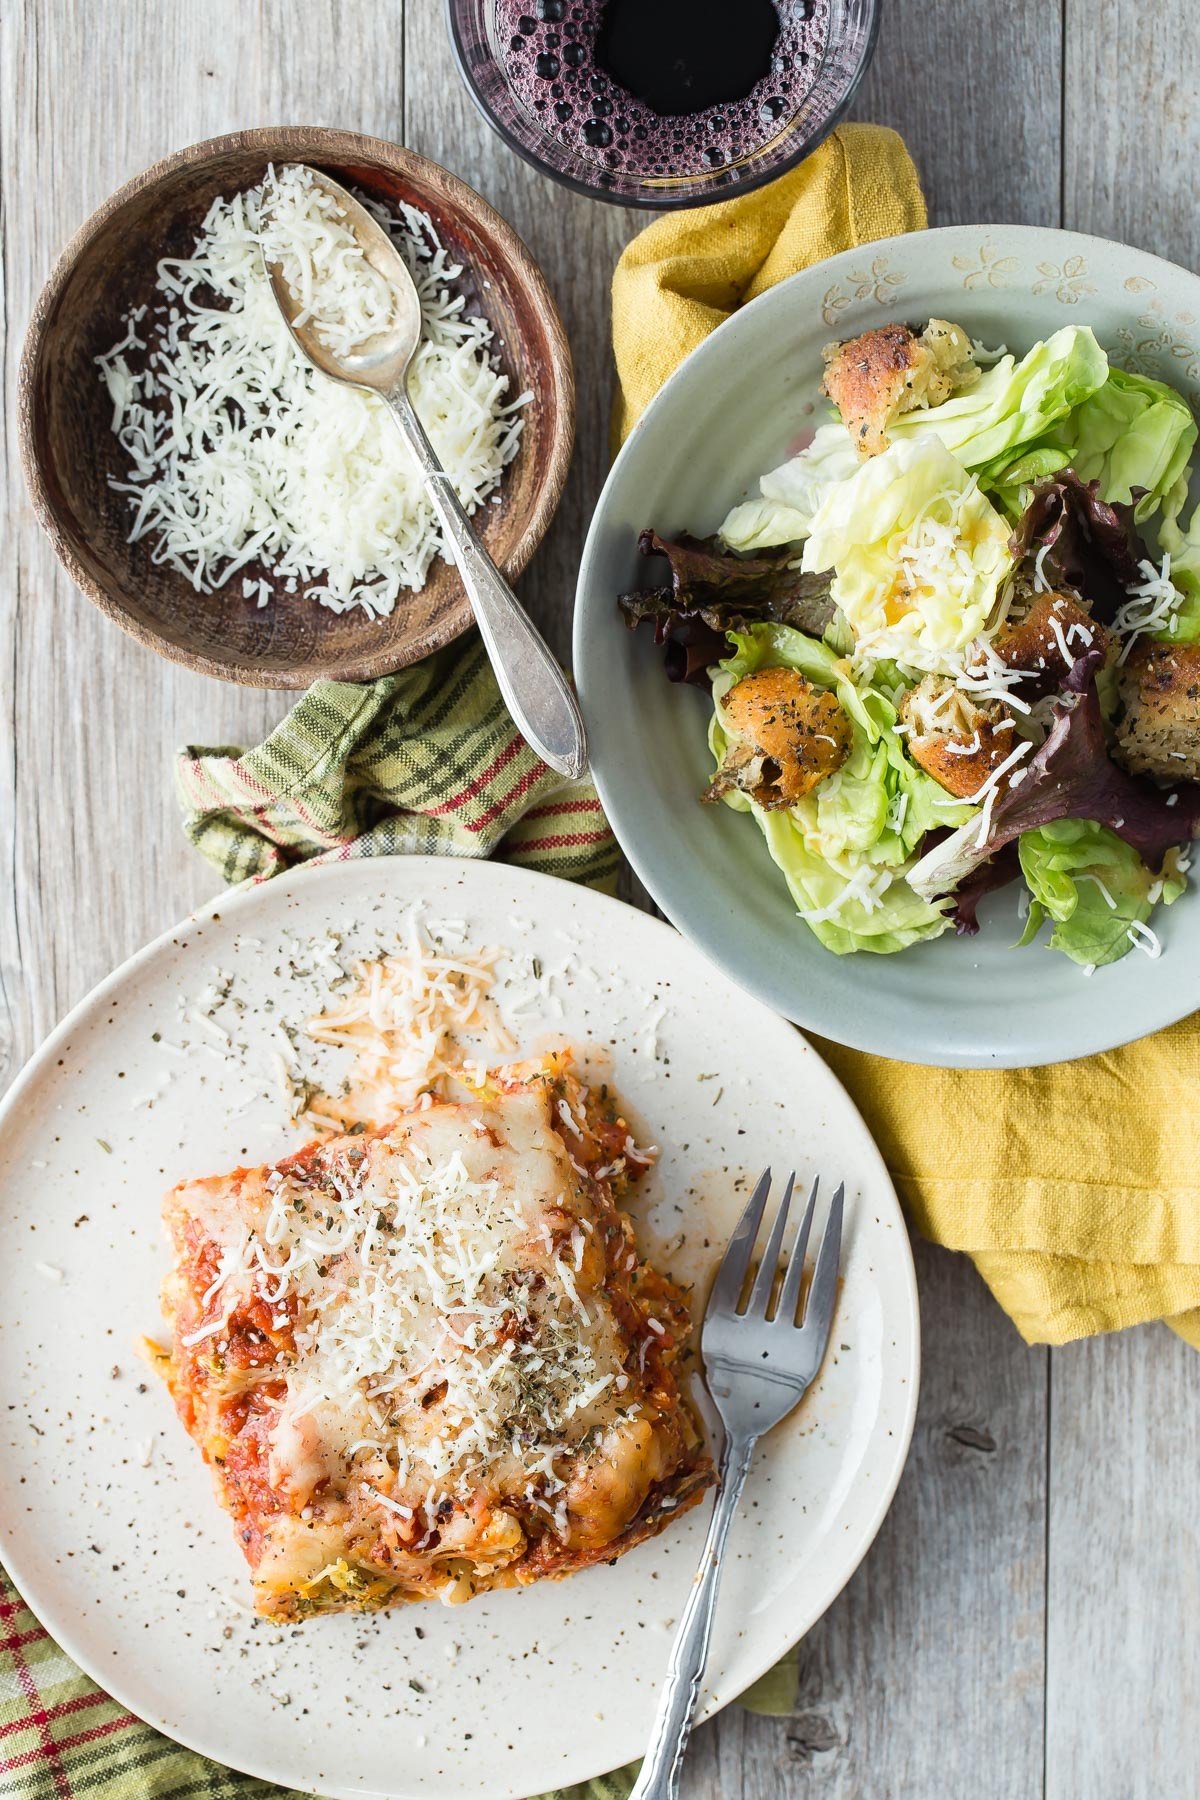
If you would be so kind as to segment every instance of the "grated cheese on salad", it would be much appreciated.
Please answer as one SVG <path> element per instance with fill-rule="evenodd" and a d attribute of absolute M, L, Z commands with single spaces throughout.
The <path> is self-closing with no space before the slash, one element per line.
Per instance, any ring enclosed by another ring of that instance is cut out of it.
<path fill-rule="evenodd" d="M 1116 614 L 1113 621 L 1114 631 L 1125 639 L 1118 657 L 1118 663 L 1124 664 L 1138 637 L 1150 633 L 1174 634 L 1178 622 L 1177 615 L 1184 596 L 1171 580 L 1171 556 L 1164 553 L 1160 569 L 1147 559 L 1139 562 L 1139 573 L 1143 578 L 1141 582 L 1128 589 L 1129 598 Z"/>
<path fill-rule="evenodd" d="M 883 897 L 894 880 L 892 872 L 885 868 L 876 868 L 863 864 L 854 871 L 832 901 L 823 907 L 798 909 L 798 916 L 808 923 L 835 922 L 849 905 L 858 904 L 869 914 L 879 909 L 883 903 Z"/>
<path fill-rule="evenodd" d="M 448 553 L 415 463 L 382 400 L 326 380 L 303 359 L 278 309 L 264 267 L 264 255 L 280 259 L 330 347 L 346 350 L 373 334 L 391 310 L 387 283 L 367 265 L 329 195 L 313 187 L 308 170 L 270 170 L 260 186 L 212 202 L 191 255 L 159 262 L 155 303 L 131 310 L 122 339 L 96 361 L 112 402 L 112 426 L 129 463 L 127 478 L 111 480 L 130 506 L 129 542 L 150 541 L 153 559 L 185 575 L 199 592 L 212 594 L 244 571 L 242 593 L 262 607 L 280 592 L 303 592 L 338 613 L 360 606 L 371 617 L 390 614 L 403 592 L 421 588 L 435 556 Z M 464 506 L 472 513 L 492 494 L 519 448 L 525 395 L 508 398 L 508 379 L 493 362 L 493 331 L 484 319 L 469 316 L 455 284 L 463 269 L 450 259 L 427 215 L 403 203 L 393 212 L 363 198 L 397 245 L 413 276 L 421 302 L 423 337 L 409 377 L 412 399 Z"/>

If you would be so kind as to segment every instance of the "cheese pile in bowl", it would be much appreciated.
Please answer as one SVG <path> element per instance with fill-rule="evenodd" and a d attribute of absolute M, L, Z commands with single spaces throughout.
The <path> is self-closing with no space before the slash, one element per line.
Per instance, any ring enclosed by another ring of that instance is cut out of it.
<path fill-rule="evenodd" d="M 338 347 L 350 350 L 376 331 L 390 301 L 330 196 L 300 167 L 283 167 L 252 189 L 213 201 L 190 256 L 160 261 L 154 302 L 129 312 L 123 339 L 97 360 L 113 404 L 112 427 L 128 460 L 128 475 L 112 485 L 131 505 L 129 541 L 150 540 L 154 557 L 209 594 L 240 578 L 244 593 L 266 606 L 276 594 L 301 592 L 339 613 L 359 606 L 370 616 L 390 615 L 403 591 L 419 590 L 444 543 L 415 463 L 380 399 L 329 381 L 312 369 L 295 345 L 272 295 L 263 252 L 306 274 L 310 311 L 338 324 Z M 455 284 L 462 272 L 445 251 L 428 216 L 410 205 L 389 209 L 360 196 L 394 239 L 414 279 L 421 302 L 423 333 L 410 375 L 410 393 L 440 459 L 469 513 L 490 499 L 519 446 L 525 395 L 509 398 L 507 378 L 495 364 L 489 322 L 469 315 Z"/>

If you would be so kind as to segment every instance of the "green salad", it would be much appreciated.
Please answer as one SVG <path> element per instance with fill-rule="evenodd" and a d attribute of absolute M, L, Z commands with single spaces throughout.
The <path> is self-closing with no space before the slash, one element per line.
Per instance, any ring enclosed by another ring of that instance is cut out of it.
<path fill-rule="evenodd" d="M 892 324 L 827 348 L 823 390 L 832 410 L 708 539 L 642 532 L 641 551 L 667 569 L 664 582 L 619 597 L 628 625 L 652 624 L 670 678 L 710 692 L 713 778 L 699 800 L 744 812 L 760 829 L 804 923 L 830 951 L 892 953 L 951 929 L 971 935 L 983 895 L 1013 881 L 1026 890 L 1023 943 L 1042 942 L 1091 971 L 1138 948 L 1155 957 L 1161 945 L 1150 918 L 1184 891 L 1191 840 L 1200 828 L 1200 509 L 1184 523 L 1197 427 L 1187 402 L 1169 385 L 1113 367 L 1088 326 L 1063 328 L 1022 355 L 986 350 L 952 322 L 932 319 L 923 330 Z"/>

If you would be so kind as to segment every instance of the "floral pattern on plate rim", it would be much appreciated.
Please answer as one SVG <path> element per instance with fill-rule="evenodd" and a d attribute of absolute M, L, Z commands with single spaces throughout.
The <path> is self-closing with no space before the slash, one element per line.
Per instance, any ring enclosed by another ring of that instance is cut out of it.
<path fill-rule="evenodd" d="M 1129 275 L 1122 283 L 1125 292 L 1145 298 L 1146 310 L 1136 319 L 1136 329 L 1124 325 L 1113 330 L 1114 360 L 1130 372 L 1169 382 L 1182 390 L 1193 411 L 1200 417 L 1200 343 L 1196 336 L 1197 314 L 1187 309 L 1169 317 L 1154 280 L 1142 275 Z M 1051 296 L 1060 306 L 1073 308 L 1101 291 L 1086 257 L 1076 253 L 1065 256 L 1061 263 L 1043 259 L 1027 271 L 1017 255 L 1003 252 L 991 238 L 983 238 L 974 253 L 955 253 L 950 259 L 965 292 L 1026 290 L 1037 296 Z M 829 287 L 822 298 L 822 319 L 835 328 L 855 302 L 894 307 L 910 277 L 893 266 L 889 257 L 878 255 L 868 264 L 852 269 L 844 280 Z"/>
<path fill-rule="evenodd" d="M 867 267 L 849 271 L 846 282 L 834 284 L 825 292 L 822 304 L 822 317 L 825 323 L 832 327 L 836 325 L 840 313 L 854 301 L 864 302 L 870 300 L 881 306 L 893 306 L 899 298 L 899 290 L 906 284 L 908 276 L 892 269 L 887 257 L 877 254 Z"/>

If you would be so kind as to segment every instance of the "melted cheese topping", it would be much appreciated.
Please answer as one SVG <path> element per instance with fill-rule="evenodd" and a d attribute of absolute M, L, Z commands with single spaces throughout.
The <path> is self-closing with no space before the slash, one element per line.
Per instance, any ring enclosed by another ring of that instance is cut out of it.
<path fill-rule="evenodd" d="M 451 1060 L 456 1029 L 488 1022 L 493 953 L 458 953 L 453 920 L 427 942 L 414 920 L 407 958 L 362 967 L 356 992 L 331 1004 L 331 1041 L 358 1046 L 360 1074 L 381 1060 L 380 1091 L 423 1076 L 417 1105 L 382 1125 L 311 1144 L 278 1164 L 180 1184 L 163 1209 L 176 1257 L 162 1293 L 173 1336 L 170 1352 L 148 1346 L 188 1430 L 202 1447 L 253 1573 L 257 1610 L 289 1619 L 342 1608 L 361 1610 L 435 1596 L 455 1604 L 487 1588 L 529 1584 L 621 1553 L 697 1502 L 712 1478 L 711 1461 L 671 1366 L 688 1330 L 683 1294 L 641 1259 L 611 1183 L 635 1176 L 657 1153 L 636 1146 L 606 1089 L 592 1097 L 563 1050 L 495 1070 Z"/>
<path fill-rule="evenodd" d="M 404 1517 L 432 1521 L 443 1496 L 466 1497 L 480 1487 L 548 1502 L 566 1485 L 556 1465 L 590 1433 L 638 1409 L 620 1402 L 625 1343 L 603 1290 L 604 1254 L 596 1239 L 596 1215 L 549 1120 L 547 1092 L 541 1087 L 417 1112 L 383 1139 L 345 1140 L 329 1153 L 319 1185 L 304 1171 L 272 1170 L 251 1200 L 252 1228 L 227 1248 L 206 1303 L 222 1298 L 216 1336 L 235 1295 L 248 1289 L 294 1323 L 295 1358 L 286 1364 L 286 1400 L 271 1434 L 272 1478 L 295 1495 L 310 1492 L 325 1474 Z"/>

